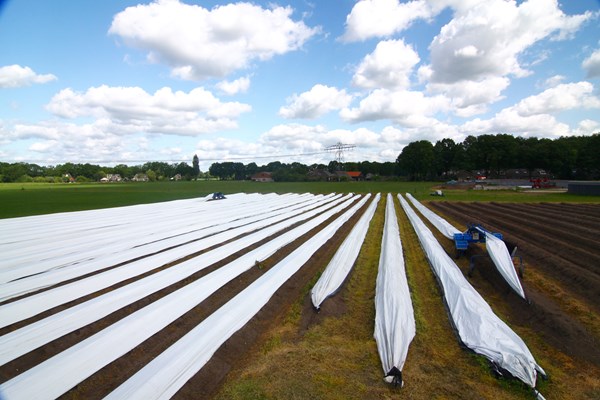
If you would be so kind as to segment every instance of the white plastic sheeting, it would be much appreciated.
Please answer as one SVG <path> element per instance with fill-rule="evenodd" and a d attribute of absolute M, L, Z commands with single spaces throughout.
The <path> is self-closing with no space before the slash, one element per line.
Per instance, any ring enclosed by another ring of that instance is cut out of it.
<path fill-rule="evenodd" d="M 409 346 L 416 332 L 413 308 L 405 270 L 402 247 L 392 194 L 388 194 L 386 207 L 384 231 L 382 240 L 378 274 L 376 282 L 375 309 L 376 310 L 374 335 L 385 375 L 388 382 L 403 384 L 402 371 L 407 355 Z"/>
<path fill-rule="evenodd" d="M 225 240 L 235 234 L 247 232 L 264 224 L 266 219 L 278 216 L 288 218 L 291 212 L 299 213 L 318 203 L 329 200 L 330 195 L 305 198 L 299 203 L 291 199 L 280 198 L 277 203 L 265 201 L 262 206 L 267 213 L 254 211 L 260 203 L 245 204 L 248 208 L 241 215 L 239 211 L 230 212 L 228 217 L 216 211 L 210 215 L 219 219 L 204 218 L 202 222 L 211 226 L 200 228 L 200 224 L 191 232 L 183 231 L 175 225 L 170 229 L 166 229 L 160 236 L 147 232 L 147 227 L 138 223 L 132 225 L 138 232 L 134 235 L 127 229 L 115 229 L 113 234 L 121 240 L 118 250 L 114 245 L 108 250 L 100 248 L 93 250 L 98 253 L 88 258 L 80 258 L 79 262 L 62 266 L 57 258 L 50 259 L 51 265 L 61 265 L 61 268 L 54 268 L 38 274 L 6 283 L 0 285 L 0 301 L 31 292 L 115 265 L 142 257 L 146 257 L 136 262 L 148 265 L 155 264 L 155 260 L 171 254 L 171 261 L 174 261 L 179 253 L 189 254 Z M 146 256 L 168 250 L 154 259 Z M 220 236 L 206 237 L 227 231 Z M 71 243 L 73 249 L 77 249 L 77 243 Z M 286 208 L 280 208 L 284 202 L 288 203 Z M 82 253 L 86 254 L 84 241 Z M 85 237 L 88 242 L 94 239 Z M 221 223 L 212 225 L 216 220 Z M 179 225 L 183 222 L 178 220 Z"/>
<path fill-rule="evenodd" d="M 50 316 L 0 337 L 0 366 L 42 345 L 104 317 L 111 313 L 170 285 L 239 250 L 270 236 L 275 233 L 292 225 L 315 216 L 326 208 L 321 207 L 267 228 L 263 230 L 235 241 L 180 264 Z M 355 199 L 345 196 L 346 201 L 326 211 L 305 223 L 282 234 L 254 250 L 247 253 L 203 278 L 166 297 L 162 302 L 169 302 L 178 309 L 170 311 L 169 316 L 152 320 L 146 328 L 143 335 L 152 334 L 151 325 L 160 329 L 164 321 L 174 320 L 210 295 L 227 282 L 255 265 L 255 261 L 261 261 L 269 257 L 276 251 L 319 225 L 335 214 L 350 205 Z M 127 343 L 130 347 L 138 343 L 133 340 Z M 143 312 L 139 312 L 136 318 L 140 318 Z"/>
<path fill-rule="evenodd" d="M 317 282 L 311 290 L 311 297 L 314 308 L 319 309 L 323 301 L 337 291 L 341 286 L 348 275 L 357 258 L 369 228 L 369 224 L 375 212 L 381 196 L 378 193 L 375 198 L 371 203 L 366 211 L 339 248 Z"/>
<path fill-rule="evenodd" d="M 282 235 L 248 254 L 189 285 L 172 293 L 134 313 L 92 336 L 23 373 L 0 386 L 0 393 L 11 399 L 45 399 L 57 397 L 101 368 L 126 353 L 195 306 L 227 282 L 254 265 L 255 260 L 264 259 L 281 247 L 323 222 L 334 214 L 348 207 L 356 199 L 350 199 L 313 219 L 308 223 Z M 325 229 L 330 235 L 344 222 L 367 200 L 363 199 Z M 309 240 L 312 245 L 324 243 L 323 235 L 319 233 L 321 241 Z M 302 247 L 310 258 L 310 246 Z M 251 303 L 246 298 L 245 303 Z M 55 330 L 59 326 L 54 324 Z"/>
<path fill-rule="evenodd" d="M 462 232 L 442 218 L 423 205 L 410 194 L 406 192 L 406 196 L 418 210 L 422 214 L 447 238 L 453 240 L 455 233 L 462 233 Z"/>
<path fill-rule="evenodd" d="M 486 237 L 486 247 L 488 252 L 499 272 L 515 292 L 525 299 L 526 297 L 513 263 L 512 258 L 504 242 L 495 236 L 486 231 L 482 231 Z"/>
<path fill-rule="evenodd" d="M 147 206 L 132 207 L 116 208 L 108 215 L 91 212 L 78 215 L 77 225 L 87 223 L 85 228 L 75 228 L 71 215 L 63 215 L 64 222 L 55 217 L 50 228 L 44 225 L 45 218 L 34 219 L 28 218 L 25 226 L 11 229 L 10 243 L 0 244 L 0 248 L 5 256 L 0 263 L 0 283 L 26 277 L 51 284 L 55 283 L 65 271 L 80 271 L 84 274 L 93 271 L 91 263 L 97 263 L 96 269 L 111 266 L 107 262 L 123 262 L 149 253 L 148 244 L 153 245 L 151 250 L 158 251 L 204 237 L 229 228 L 246 224 L 249 217 L 264 218 L 259 214 L 267 213 L 302 202 L 310 201 L 314 196 L 298 196 L 249 195 L 233 197 L 227 205 L 196 202 L 185 208 L 180 201 L 164 203 L 153 207 L 162 207 L 165 215 L 149 210 Z M 63 226 L 63 231 L 55 232 L 54 225 Z M 0 233 L 7 227 L 0 220 Z M 32 229 L 37 222 L 39 230 Z M 20 240 L 14 240 L 13 235 L 18 236 Z M 178 214 L 170 209 L 177 208 Z M 38 236 L 46 230 L 46 235 Z M 114 217 L 121 220 L 113 222 Z M 9 226 L 14 225 L 12 220 Z"/>
<path fill-rule="evenodd" d="M 365 199 L 358 203 L 302 245 L 227 303 L 208 317 L 204 321 L 139 371 L 109 395 L 105 399 L 169 399 L 192 377 L 199 371 L 225 341 L 241 328 L 265 305 L 276 291 L 307 262 L 312 255 L 364 204 Z"/>
<path fill-rule="evenodd" d="M 284 227 L 289 226 L 293 223 L 290 217 L 316 207 L 316 205 L 311 205 L 283 214 L 264 218 L 251 224 L 244 225 L 236 229 L 231 229 L 195 242 L 190 243 L 146 258 L 140 259 L 95 275 L 17 300 L 0 308 L 0 327 L 31 317 L 53 307 L 60 305 L 142 274 L 197 252 L 231 239 L 243 233 L 247 233 L 257 229 L 263 228 L 280 221 L 284 221 Z M 217 249 L 215 252 L 224 258 L 230 254 L 241 249 L 238 243 L 238 247 L 222 249 Z M 250 241 L 248 245 L 255 243 L 254 238 L 259 237 L 264 238 L 259 231 L 256 235 L 244 238 L 246 242 Z M 328 208 L 351 196 L 348 195 L 342 198 L 334 200 L 322 207 Z M 210 264 L 201 264 L 196 270 L 180 277 L 182 279 Z"/>
<path fill-rule="evenodd" d="M 463 344 L 477 353 L 483 355 L 502 370 L 508 371 L 511 375 L 521 380 L 533 388 L 535 387 L 538 372 L 545 375 L 544 371 L 536 362 L 526 345 L 518 335 L 496 315 L 485 301 L 469 283 L 453 260 L 449 257 L 430 231 L 402 197 L 398 195 L 402 206 L 408 216 L 436 276 L 442 286 L 446 304 L 449 310 L 453 323 Z"/>
<path fill-rule="evenodd" d="M 525 299 L 526 297 L 512 260 L 505 243 L 495 236 L 486 231 L 479 229 L 481 233 L 486 236 L 486 248 L 494 264 L 501 275 L 516 293 Z M 406 193 L 407 197 L 418 210 L 445 236 L 453 241 L 454 233 L 461 233 L 458 229 L 420 203 L 410 194 Z"/>

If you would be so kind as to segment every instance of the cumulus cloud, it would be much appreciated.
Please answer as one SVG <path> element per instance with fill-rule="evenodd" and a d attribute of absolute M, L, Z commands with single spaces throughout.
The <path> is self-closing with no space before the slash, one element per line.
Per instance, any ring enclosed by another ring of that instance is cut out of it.
<path fill-rule="evenodd" d="M 313 119 L 322 116 L 331 111 L 341 109 L 348 106 L 352 100 L 352 96 L 347 94 L 345 90 L 338 90 L 337 88 L 319 84 L 311 87 L 311 90 L 297 95 L 295 94 L 288 99 L 288 106 L 281 107 L 278 114 L 284 118 L 292 119 L 296 118 Z"/>
<path fill-rule="evenodd" d="M 14 88 L 46 83 L 58 79 L 54 74 L 38 74 L 29 67 L 25 66 L 25 67 L 15 64 L 12 65 L 0 67 L 0 88 Z"/>
<path fill-rule="evenodd" d="M 400 125 L 406 127 L 413 127 L 425 125 L 429 123 L 429 117 L 440 111 L 445 111 L 449 110 L 451 106 L 449 101 L 446 97 L 439 95 L 426 97 L 423 92 L 403 90 L 393 91 L 385 89 L 378 89 L 371 92 L 368 96 L 361 100 L 358 107 L 352 108 L 345 108 L 340 112 L 340 116 L 345 120 L 353 123 L 386 119 L 391 120 Z"/>
<path fill-rule="evenodd" d="M 306 41 L 319 32 L 321 28 L 312 28 L 299 21 L 294 21 L 291 17 L 293 10 L 289 7 L 274 6 L 269 10 L 250 3 L 239 3 L 217 6 L 210 10 L 197 5 L 189 5 L 176 0 L 158 0 L 152 3 L 128 8 L 114 16 L 109 33 L 120 37 L 128 45 L 148 52 L 148 59 L 152 62 L 159 62 L 169 64 L 173 75 L 186 80 L 199 80 L 210 77 L 223 77 L 237 70 L 248 68 L 251 63 L 256 60 L 264 61 L 278 55 L 299 49 Z"/>
<path fill-rule="evenodd" d="M 234 102 L 223 103 L 203 88 L 196 88 L 187 93 L 180 91 L 173 92 L 168 86 L 158 90 L 152 95 L 138 87 L 111 87 L 103 85 L 99 87 L 93 87 L 82 93 L 76 92 L 69 88 L 61 91 L 52 98 L 46 108 L 55 115 L 65 118 L 92 117 L 111 121 L 112 127 L 125 134 L 132 132 L 142 132 L 162 134 L 189 135 L 193 136 L 237 127 L 236 119 L 240 114 L 250 111 L 250 106 L 242 103 Z"/>
<path fill-rule="evenodd" d="M 583 61 L 582 66 L 586 71 L 588 78 L 596 78 L 600 77 L 600 49 L 593 52 L 590 56 Z"/>
<path fill-rule="evenodd" d="M 250 85 L 250 81 L 249 77 L 242 77 L 233 81 L 222 81 L 217 84 L 217 88 L 222 92 L 228 95 L 234 95 L 238 93 L 246 93 Z"/>
<path fill-rule="evenodd" d="M 61 120 L 53 120 L 32 124 L 16 124 L 10 132 L 11 140 L 28 140 L 32 143 L 26 148 L 33 154 L 37 154 L 47 163 L 62 163 L 66 160 L 74 162 L 88 162 L 119 159 L 125 162 L 129 159 L 134 160 L 143 158 L 149 154 L 145 145 L 148 139 L 139 134 L 122 135 L 116 130 L 111 129 L 111 122 L 106 120 L 97 120 L 91 123 L 78 124 Z"/>
<path fill-rule="evenodd" d="M 565 76 L 561 75 L 555 75 L 546 79 L 544 82 L 543 86 L 549 88 L 555 87 L 556 86 L 562 83 L 566 78 Z"/>
<path fill-rule="evenodd" d="M 431 17 L 431 10 L 425 1 L 410 1 L 402 4 L 399 0 L 361 0 L 356 3 L 351 12 L 346 19 L 346 31 L 340 39 L 347 42 L 362 41 L 374 37 L 388 37 L 409 27 L 415 20 L 425 18 Z"/>
<path fill-rule="evenodd" d="M 595 109 L 600 109 L 600 99 L 593 94 L 593 85 L 588 82 L 577 82 L 579 83 L 564 84 L 548 89 L 537 95 L 529 96 L 513 106 L 504 109 L 488 120 L 474 119 L 462 125 L 460 130 L 469 134 L 482 133 L 508 132 L 523 135 L 556 136 L 576 134 L 582 127 L 572 130 L 568 125 L 557 120 L 553 114 L 563 111 L 582 108 Z M 590 127 L 589 122 L 586 126 Z"/>
<path fill-rule="evenodd" d="M 589 12 L 581 15 L 568 16 L 561 11 L 556 0 L 532 0 L 521 2 L 498 0 L 487 0 L 473 4 L 471 8 L 464 10 L 455 10 L 454 18 L 444 26 L 430 45 L 431 57 L 431 70 L 430 79 L 437 83 L 453 83 L 466 80 L 479 81 L 486 78 L 510 75 L 520 77 L 528 75 L 530 71 L 525 70 L 519 61 L 519 56 L 538 41 L 548 38 L 559 40 L 567 38 L 580 28 L 582 23 L 591 18 L 593 14 Z"/>
<path fill-rule="evenodd" d="M 591 83 L 583 81 L 577 83 L 561 84 L 555 87 L 548 89 L 537 95 L 530 96 L 522 100 L 513 107 L 521 116 L 529 116 L 537 114 L 554 113 L 567 110 L 584 108 L 589 109 L 600 109 L 600 99 L 593 94 L 594 88 Z"/>
<path fill-rule="evenodd" d="M 477 81 L 461 81 L 454 83 L 431 83 L 427 85 L 428 92 L 443 93 L 444 96 L 448 97 L 454 109 L 453 112 L 460 117 L 468 117 L 486 112 L 489 104 L 496 102 L 504 98 L 501 94 L 510 84 L 510 79 L 503 77 L 492 77 Z"/>
<path fill-rule="evenodd" d="M 259 143 L 265 148 L 273 149 L 281 154 L 305 154 L 303 159 L 298 160 L 304 163 L 327 163 L 332 160 L 332 155 L 324 152 L 327 147 L 340 142 L 357 145 L 356 149 L 345 157 L 349 160 L 391 161 L 395 159 L 405 144 L 397 140 L 402 135 L 397 128 L 386 127 L 380 133 L 364 128 L 359 128 L 354 130 L 340 129 L 330 130 L 321 125 L 312 126 L 303 124 L 284 124 L 275 126 L 260 136 Z"/>
<path fill-rule="evenodd" d="M 405 44 L 403 40 L 388 40 L 379 42 L 373 52 L 365 56 L 361 63 L 357 68 L 352 81 L 353 85 L 363 88 L 407 88 L 410 84 L 410 77 L 414 67 L 420 62 L 419 56 L 412 46 Z"/>

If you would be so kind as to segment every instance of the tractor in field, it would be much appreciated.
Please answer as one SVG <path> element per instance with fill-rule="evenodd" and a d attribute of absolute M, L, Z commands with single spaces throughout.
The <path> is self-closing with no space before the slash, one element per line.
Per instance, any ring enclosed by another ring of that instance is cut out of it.
<path fill-rule="evenodd" d="M 480 224 L 471 223 L 467 225 L 467 230 L 462 233 L 458 233 L 454 234 L 454 240 L 456 252 L 456 258 L 458 258 L 468 250 L 470 244 L 475 243 L 486 243 L 486 232 L 503 241 L 503 236 L 501 233 L 489 231 Z M 510 255 L 520 277 L 522 278 L 524 270 L 523 262 L 521 257 L 516 255 L 517 247 L 515 246 Z M 475 259 L 482 257 L 488 257 L 488 255 L 473 255 L 470 259 L 470 264 L 468 274 L 470 277 L 475 267 Z"/>

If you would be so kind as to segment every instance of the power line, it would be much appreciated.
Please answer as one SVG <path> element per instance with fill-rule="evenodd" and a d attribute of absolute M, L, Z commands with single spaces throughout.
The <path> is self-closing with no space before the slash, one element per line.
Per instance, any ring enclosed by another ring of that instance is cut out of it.
<path fill-rule="evenodd" d="M 342 165 L 344 158 L 344 151 L 350 151 L 356 147 L 356 145 L 350 144 L 344 144 L 340 142 L 336 143 L 338 144 L 332 145 L 324 149 L 328 152 L 334 152 L 335 154 L 338 165 Z"/>
<path fill-rule="evenodd" d="M 281 154 L 264 155 L 260 156 L 254 155 L 212 158 L 198 158 L 198 161 L 212 161 L 219 162 L 237 160 L 264 159 L 289 157 L 308 156 L 329 153 L 329 151 L 327 150 L 305 153 Z M 189 160 L 176 159 L 164 160 L 125 159 L 117 159 L 109 160 L 105 159 L 103 160 L 87 160 L 84 162 L 80 161 L 71 163 L 109 164 L 112 163 L 139 163 L 158 162 L 173 163 L 188 162 Z M 4 162 L 20 163 L 18 162 L 29 163 L 48 163 L 48 160 L 21 159 L 23 160 L 8 160 Z M 69 161 L 63 163 L 68 163 Z"/>

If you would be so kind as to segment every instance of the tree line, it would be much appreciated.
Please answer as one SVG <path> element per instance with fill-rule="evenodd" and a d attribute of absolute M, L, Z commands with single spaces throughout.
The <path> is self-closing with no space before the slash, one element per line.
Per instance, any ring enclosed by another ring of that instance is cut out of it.
<path fill-rule="evenodd" d="M 68 182 L 71 177 L 79 182 L 98 181 L 110 174 L 119 174 L 125 181 L 140 173 L 146 174 L 150 181 L 168 180 L 177 175 L 185 180 L 198 179 L 246 180 L 256 173 L 266 171 L 271 173 L 274 181 L 310 181 L 310 171 L 323 170 L 333 173 L 339 170 L 359 171 L 365 176 L 371 174 L 375 179 L 392 177 L 413 180 L 445 180 L 457 178 L 461 171 L 477 171 L 489 177 L 501 177 L 503 172 L 512 169 L 525 169 L 531 177 L 535 169 L 542 169 L 553 179 L 600 179 L 600 132 L 590 136 L 576 136 L 553 139 L 516 137 L 508 134 L 469 136 L 461 142 L 446 138 L 433 143 L 426 140 L 413 141 L 405 147 L 394 162 L 374 162 L 370 161 L 320 164 L 284 163 L 277 161 L 260 166 L 253 162 L 248 164 L 237 162 L 216 162 L 205 172 L 200 171 L 198 157 L 194 156 L 191 167 L 187 162 L 176 163 L 152 162 L 131 166 L 120 164 L 112 167 L 83 163 L 67 163 L 54 166 L 42 166 L 30 163 L 12 163 L 0 162 L 0 182 Z"/>
<path fill-rule="evenodd" d="M 525 169 L 530 178 L 536 169 L 544 170 L 552 179 L 574 179 L 591 180 L 600 179 L 600 132 L 590 136 L 575 136 L 553 139 L 530 137 L 526 138 L 505 134 L 469 136 L 463 141 L 458 143 L 451 139 L 441 139 L 434 144 L 425 140 L 412 142 L 403 149 L 397 159 L 400 174 L 411 180 L 454 179 L 462 171 L 479 171 L 484 175 L 490 177 L 502 177 L 504 172 L 513 169 Z"/>

